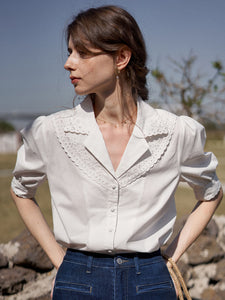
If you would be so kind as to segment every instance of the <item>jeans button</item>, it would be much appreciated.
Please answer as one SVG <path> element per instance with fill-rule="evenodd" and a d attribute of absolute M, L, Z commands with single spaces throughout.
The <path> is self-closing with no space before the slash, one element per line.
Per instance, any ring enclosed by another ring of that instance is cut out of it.
<path fill-rule="evenodd" d="M 123 262 L 124 261 L 120 258 L 117 258 L 116 261 L 118 264 L 122 264 Z"/>

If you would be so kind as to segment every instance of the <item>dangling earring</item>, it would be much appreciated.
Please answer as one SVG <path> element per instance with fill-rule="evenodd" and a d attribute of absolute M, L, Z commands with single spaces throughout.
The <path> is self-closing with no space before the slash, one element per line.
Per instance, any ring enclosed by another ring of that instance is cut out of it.
<path fill-rule="evenodd" d="M 116 79 L 119 80 L 119 78 L 120 70 L 116 69 Z"/>

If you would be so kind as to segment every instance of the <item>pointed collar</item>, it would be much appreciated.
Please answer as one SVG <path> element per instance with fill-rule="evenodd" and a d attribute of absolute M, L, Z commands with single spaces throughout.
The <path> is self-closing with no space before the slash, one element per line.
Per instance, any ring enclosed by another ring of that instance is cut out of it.
<path fill-rule="evenodd" d="M 138 98 L 137 105 L 137 119 L 134 134 L 136 137 L 145 138 L 161 135 L 166 135 L 169 133 L 168 130 L 167 122 L 163 120 L 163 118 L 159 115 L 158 111 L 142 100 Z"/>
<path fill-rule="evenodd" d="M 158 114 L 157 110 L 153 108 L 148 104 L 142 100 L 138 98 L 137 105 L 137 119 L 135 128 L 134 133 L 136 137 L 150 137 L 160 135 L 168 135 L 168 129 L 167 122 L 163 120 L 163 118 Z M 82 103 L 75 107 L 71 112 L 71 118 L 69 118 L 67 123 L 63 131 L 68 132 L 88 135 L 92 130 L 96 129 L 96 124 L 95 117 L 93 109 L 92 101 L 90 97 L 91 96 L 87 96 Z M 74 122 L 74 117 L 76 114 L 76 122 Z"/>
<path fill-rule="evenodd" d="M 91 99 L 88 95 L 82 102 L 73 109 L 70 111 L 65 111 L 69 113 L 64 117 L 67 117 L 67 121 L 64 127 L 64 132 L 68 132 L 87 135 L 92 131 L 94 124 L 96 127 L 96 123 Z"/>

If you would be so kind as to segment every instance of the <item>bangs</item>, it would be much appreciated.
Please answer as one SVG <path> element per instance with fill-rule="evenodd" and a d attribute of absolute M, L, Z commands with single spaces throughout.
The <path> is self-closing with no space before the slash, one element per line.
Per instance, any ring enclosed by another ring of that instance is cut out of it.
<path fill-rule="evenodd" d="M 112 35 L 111 30 L 106 35 L 107 29 L 106 24 L 103 31 L 103 24 L 97 24 L 96 20 L 90 23 L 84 18 L 80 20 L 78 18 L 73 21 L 67 28 L 66 36 L 67 40 L 67 46 L 71 37 L 73 45 L 76 50 L 86 54 L 93 55 L 97 55 L 105 53 L 115 55 L 118 50 L 122 44 L 120 42 L 115 44 L 115 41 L 111 39 Z M 97 52 L 92 50 L 99 50 Z"/>
<path fill-rule="evenodd" d="M 83 53 L 87 55 L 95 55 L 95 52 L 94 52 L 89 49 L 93 48 L 92 49 L 96 47 L 91 46 L 90 43 L 85 40 L 79 38 L 79 36 L 73 37 L 75 36 L 71 36 L 72 42 L 74 47 L 78 52 Z"/>
<path fill-rule="evenodd" d="M 79 52 L 90 56 L 94 56 L 99 55 L 104 53 L 106 52 L 102 50 L 104 49 L 100 49 L 97 45 L 90 42 L 88 38 L 84 32 L 78 27 L 80 27 L 77 23 L 76 25 L 78 26 L 69 26 L 67 32 L 67 46 L 69 42 L 70 37 L 71 38 L 74 48 Z M 95 49 L 101 51 L 92 51 L 95 50 Z"/>

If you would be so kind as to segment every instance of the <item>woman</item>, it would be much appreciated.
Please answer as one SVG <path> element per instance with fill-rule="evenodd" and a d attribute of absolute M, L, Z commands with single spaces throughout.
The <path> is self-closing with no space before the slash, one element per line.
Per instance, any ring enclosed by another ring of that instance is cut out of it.
<path fill-rule="evenodd" d="M 12 195 L 24 222 L 43 248 L 58 271 L 53 292 L 53 299 L 176 299 L 175 289 L 160 250 L 171 234 L 176 216 L 174 194 L 180 180 L 186 181 L 194 190 L 198 202 L 180 233 L 166 250 L 166 254 L 176 262 L 180 257 L 200 234 L 209 221 L 222 198 L 222 189 L 215 172 L 217 161 L 212 153 L 204 153 L 204 130 L 202 126 L 188 117 L 179 117 L 162 110 L 155 110 L 144 102 L 149 97 L 146 85 L 146 52 L 143 37 L 135 20 L 123 9 L 113 6 L 107 6 L 87 10 L 79 14 L 67 28 L 67 39 L 69 56 L 65 64 L 65 69 L 69 71 L 71 81 L 77 95 L 88 95 L 81 104 L 70 110 L 63 111 L 46 117 L 40 117 L 28 128 L 23 131 L 24 143 L 19 151 L 12 184 Z M 47 176 L 51 193 L 54 229 L 54 236 L 47 225 L 34 199 L 35 192 L 38 186 Z M 66 254 L 61 246 L 67 248 Z"/>

